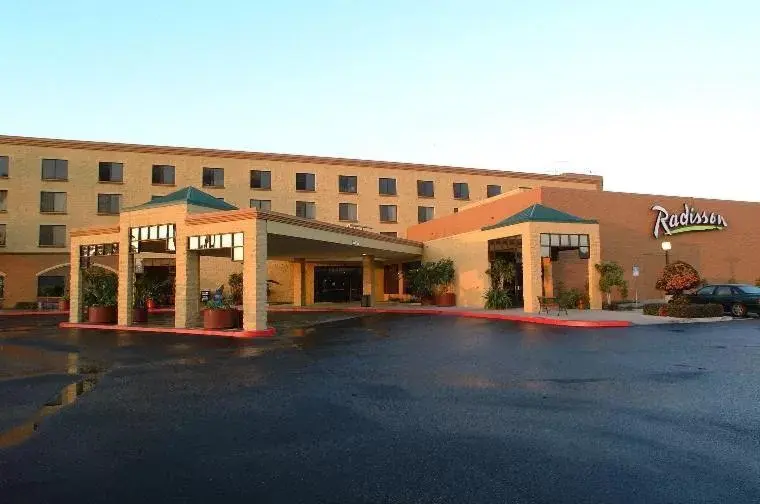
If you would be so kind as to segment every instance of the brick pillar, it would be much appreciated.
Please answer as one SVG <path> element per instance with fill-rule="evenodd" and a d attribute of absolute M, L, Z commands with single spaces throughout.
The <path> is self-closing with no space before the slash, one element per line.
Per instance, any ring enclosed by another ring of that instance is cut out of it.
<path fill-rule="evenodd" d="M 588 268 L 589 290 L 589 300 L 591 309 L 602 309 L 603 303 L 602 298 L 602 294 L 599 288 L 599 274 L 596 270 L 595 265 L 601 263 L 601 246 L 599 234 L 589 234 L 589 251 Z"/>
<path fill-rule="evenodd" d="M 119 239 L 118 274 L 118 324 L 125 326 L 132 325 L 133 292 L 134 276 L 134 258 L 130 251 L 129 229 L 125 229 L 120 232 Z"/>
<path fill-rule="evenodd" d="M 362 258 L 362 271 L 363 289 L 362 291 L 363 295 L 370 295 L 370 305 L 375 305 L 375 293 L 374 256 L 368 255 L 364 255 Z"/>
<path fill-rule="evenodd" d="M 69 288 L 70 304 L 69 321 L 72 323 L 79 323 L 83 322 L 82 309 L 83 311 L 83 293 L 82 284 L 83 278 L 80 261 L 79 241 L 72 238 L 70 246 L 70 269 Z"/>
<path fill-rule="evenodd" d="M 246 231 L 244 237 L 243 290 L 243 330 L 248 331 L 261 331 L 267 329 L 267 237 L 267 230 L 266 221 L 262 219 L 257 219 L 251 228 Z"/>
<path fill-rule="evenodd" d="M 188 245 L 186 237 L 177 233 L 175 264 L 176 268 L 175 287 L 175 328 L 190 328 L 199 326 L 201 322 L 200 315 L 200 256 L 198 252 L 188 250 Z"/>
<path fill-rule="evenodd" d="M 403 263 L 399 263 L 397 266 L 398 286 L 398 291 L 400 299 L 404 295 L 406 294 L 404 290 Z"/>
<path fill-rule="evenodd" d="M 540 306 L 537 298 L 542 295 L 542 263 L 540 255 L 540 251 L 539 234 L 531 231 L 522 235 L 523 278 L 523 286 L 524 310 L 529 313 L 535 313 L 539 312 Z"/>
<path fill-rule="evenodd" d="M 292 266 L 293 290 L 293 306 L 304 306 L 306 303 L 306 261 L 302 258 L 293 259 Z"/>

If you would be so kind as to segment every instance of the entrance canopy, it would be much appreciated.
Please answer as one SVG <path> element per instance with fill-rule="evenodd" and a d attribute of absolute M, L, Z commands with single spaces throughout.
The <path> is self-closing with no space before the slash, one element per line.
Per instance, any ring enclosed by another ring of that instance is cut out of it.
<path fill-rule="evenodd" d="M 118 226 L 107 228 L 91 228 L 71 230 L 71 322 L 81 322 L 81 268 L 87 264 L 90 250 L 101 251 L 100 245 L 119 256 L 119 274 L 118 319 L 120 325 L 131 325 L 134 273 L 134 255 L 141 252 L 157 252 L 174 255 L 176 265 L 175 326 L 183 328 L 197 325 L 199 321 L 199 256 L 204 255 L 224 256 L 243 263 L 244 289 L 243 320 L 244 330 L 266 330 L 266 259 L 334 260 L 371 262 L 375 260 L 396 262 L 421 258 L 423 245 L 419 242 L 382 235 L 366 231 L 259 209 L 239 209 L 195 188 L 188 187 L 121 212 Z"/>

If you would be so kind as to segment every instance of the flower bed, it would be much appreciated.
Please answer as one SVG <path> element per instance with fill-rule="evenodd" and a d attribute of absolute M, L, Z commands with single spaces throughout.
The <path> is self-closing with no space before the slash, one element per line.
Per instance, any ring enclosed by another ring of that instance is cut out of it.
<path fill-rule="evenodd" d="M 664 304 L 656 303 L 644 305 L 643 312 L 645 315 L 662 316 L 667 316 L 681 318 L 701 318 L 720 317 L 725 313 L 721 304 L 704 304 L 672 303 Z"/>

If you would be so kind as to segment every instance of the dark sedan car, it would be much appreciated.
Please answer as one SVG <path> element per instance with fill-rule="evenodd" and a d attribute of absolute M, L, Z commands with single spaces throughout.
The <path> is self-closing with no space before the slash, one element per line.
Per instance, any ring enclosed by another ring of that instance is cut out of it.
<path fill-rule="evenodd" d="M 691 302 L 700 303 L 710 303 L 721 304 L 726 311 L 737 317 L 743 317 L 750 313 L 760 314 L 760 287 L 743 284 L 723 284 L 721 285 L 712 285 L 706 286 L 700 289 L 694 294 L 690 296 Z"/>

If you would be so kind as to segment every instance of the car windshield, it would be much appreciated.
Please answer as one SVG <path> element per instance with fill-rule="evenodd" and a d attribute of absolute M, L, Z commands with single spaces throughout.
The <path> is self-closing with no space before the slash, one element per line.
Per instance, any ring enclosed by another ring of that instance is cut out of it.
<path fill-rule="evenodd" d="M 740 286 L 738 287 L 743 293 L 748 294 L 753 294 L 760 295 L 760 287 L 748 285 L 743 285 L 745 286 Z"/>

